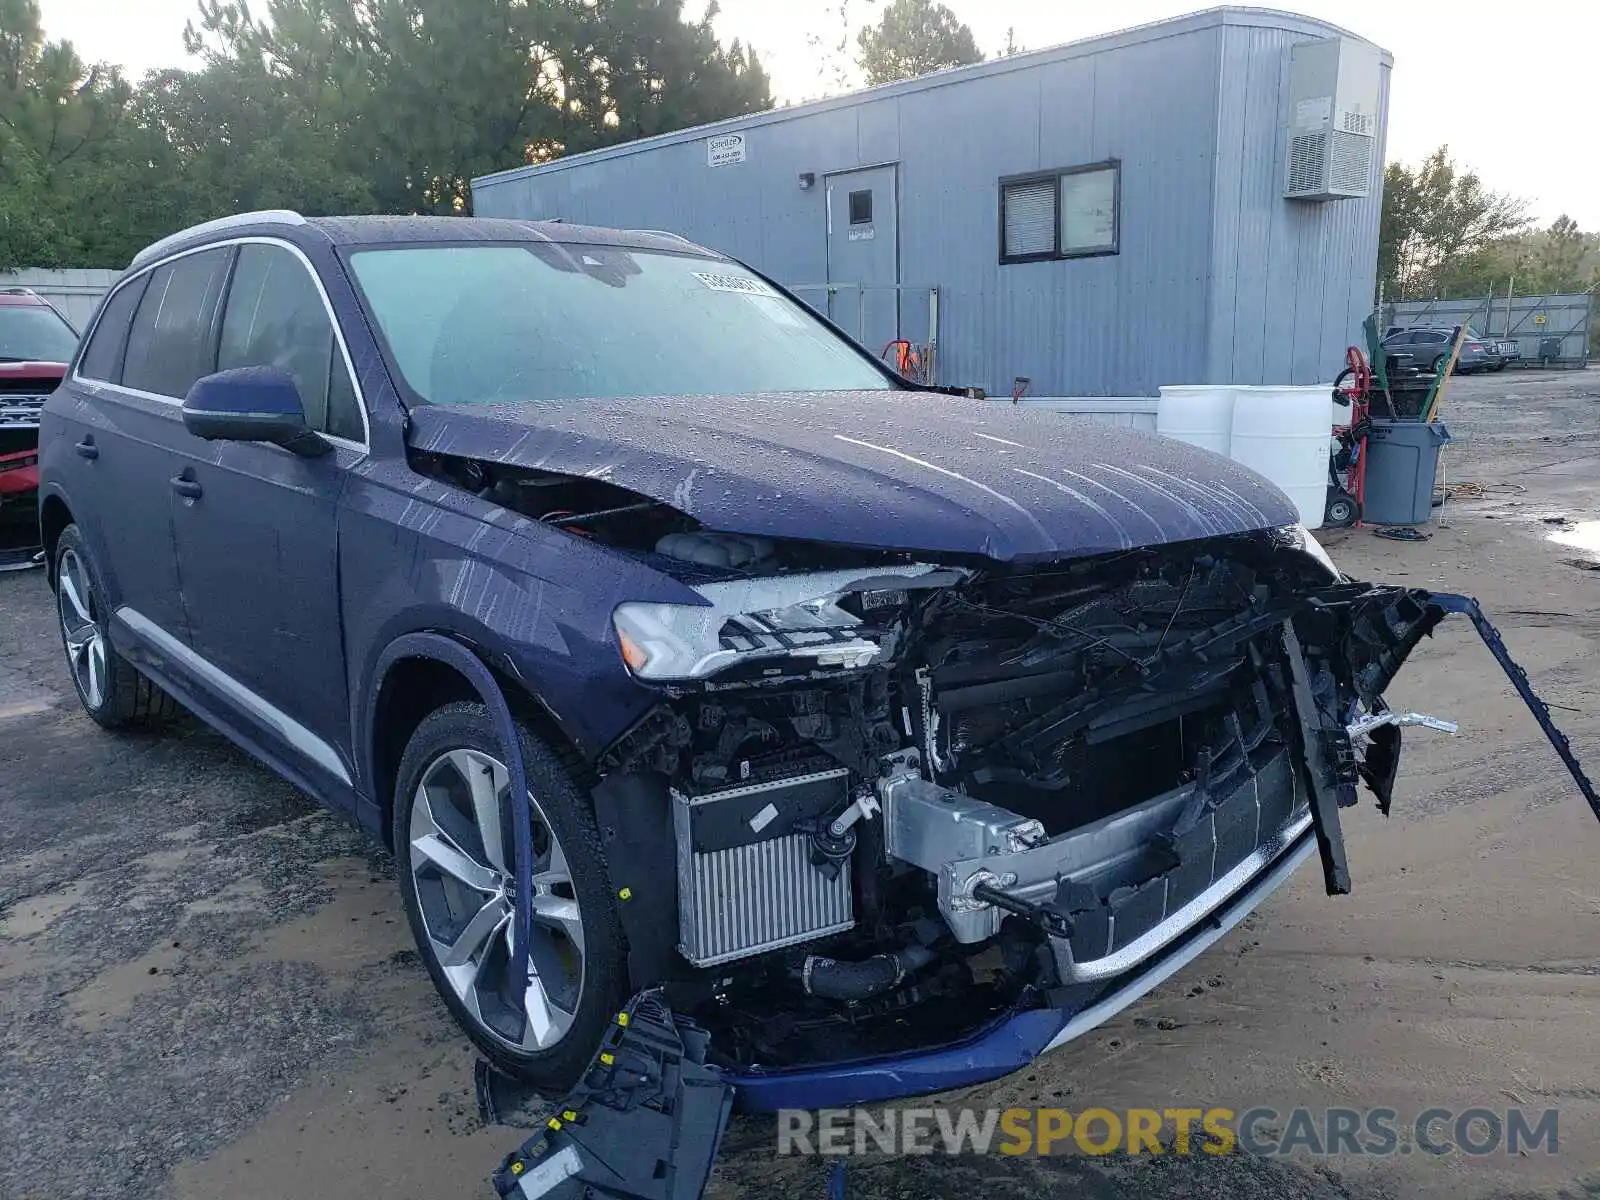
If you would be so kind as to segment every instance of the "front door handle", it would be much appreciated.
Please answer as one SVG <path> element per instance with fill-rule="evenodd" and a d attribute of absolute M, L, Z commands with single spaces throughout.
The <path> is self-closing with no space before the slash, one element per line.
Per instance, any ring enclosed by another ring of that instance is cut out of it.
<path fill-rule="evenodd" d="M 182 497 L 193 500 L 200 498 L 204 492 L 199 481 L 181 474 L 172 478 L 171 483 L 174 491 Z"/>
<path fill-rule="evenodd" d="M 75 444 L 75 451 L 80 457 L 91 461 L 97 459 L 99 455 L 99 449 L 94 444 L 92 436 L 86 436 L 83 440 Z"/>

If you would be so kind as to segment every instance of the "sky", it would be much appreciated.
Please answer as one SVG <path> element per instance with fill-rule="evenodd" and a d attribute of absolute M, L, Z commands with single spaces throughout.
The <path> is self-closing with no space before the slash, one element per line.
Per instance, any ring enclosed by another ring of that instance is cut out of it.
<path fill-rule="evenodd" d="M 1591 0 L 1547 0 L 1528 9 L 1485 0 L 1278 0 L 1276 6 L 1329 21 L 1382 46 L 1394 55 L 1388 160 L 1413 163 L 1444 142 L 1460 165 L 1476 170 L 1489 186 L 1527 199 L 1530 214 L 1544 225 L 1565 211 L 1587 230 L 1600 230 L 1600 170 L 1590 147 L 1594 125 L 1595 48 L 1600 45 L 1600 5 Z M 196 10 L 195 0 L 41 0 L 46 36 L 71 39 L 84 59 L 120 63 L 134 78 L 149 68 L 187 65 L 180 37 L 185 22 Z M 991 54 L 1003 45 L 1009 28 L 1025 49 L 1036 49 L 1205 8 L 1205 0 L 1118 0 L 1110 4 L 1076 0 L 944 0 L 973 30 L 980 47 Z M 837 0 L 720 0 L 715 26 L 724 43 L 737 37 L 758 50 L 780 101 L 814 97 L 829 89 L 806 35 L 838 37 Z M 856 25 L 881 10 L 883 0 L 849 0 Z M 704 5 L 691 0 L 685 9 L 699 11 Z"/>

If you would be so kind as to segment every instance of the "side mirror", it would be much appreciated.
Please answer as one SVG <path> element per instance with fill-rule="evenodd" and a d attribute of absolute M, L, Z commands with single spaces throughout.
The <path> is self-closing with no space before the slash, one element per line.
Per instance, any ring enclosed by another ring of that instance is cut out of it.
<path fill-rule="evenodd" d="M 333 446 L 307 424 L 302 400 L 292 376 L 278 367 L 262 366 L 231 369 L 200 378 L 191 386 L 183 405 L 184 427 L 193 435 L 206 440 L 234 440 L 275 444 L 303 457 L 316 457 L 329 453 Z"/>

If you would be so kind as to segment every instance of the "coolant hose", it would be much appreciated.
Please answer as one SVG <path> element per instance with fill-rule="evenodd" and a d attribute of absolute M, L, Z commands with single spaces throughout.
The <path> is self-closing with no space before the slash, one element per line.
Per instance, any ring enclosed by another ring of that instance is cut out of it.
<path fill-rule="evenodd" d="M 893 989 L 907 977 L 934 960 L 933 951 L 921 946 L 909 946 L 894 952 L 879 954 L 862 961 L 850 962 L 819 956 L 807 956 L 801 972 L 801 980 L 808 995 L 847 1001 L 865 1000 Z"/>

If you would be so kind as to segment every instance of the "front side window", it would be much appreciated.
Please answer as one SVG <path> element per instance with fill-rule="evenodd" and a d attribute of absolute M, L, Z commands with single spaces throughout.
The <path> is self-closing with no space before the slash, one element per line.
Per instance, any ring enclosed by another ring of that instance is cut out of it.
<path fill-rule="evenodd" d="M 407 388 L 420 401 L 443 405 L 636 396 L 742 394 L 894 388 L 894 382 L 807 308 L 791 300 L 741 266 L 691 255 L 584 244 L 500 243 L 484 245 L 358 249 L 350 258 L 352 271 Z"/>
<path fill-rule="evenodd" d="M 0 361 L 67 363 L 75 351 L 78 338 L 76 332 L 53 308 L 41 303 L 0 305 Z"/>
<path fill-rule="evenodd" d="M 218 371 L 250 366 L 276 366 L 293 377 L 301 396 L 309 426 L 319 431 L 358 441 L 365 437 L 356 399 L 325 303 L 306 266 L 286 247 L 250 242 L 240 248 L 221 329 L 217 367 Z"/>
<path fill-rule="evenodd" d="M 232 247 L 220 247 L 183 256 L 153 270 L 130 329 L 122 380 L 126 387 L 181 400 L 197 378 L 214 372 L 214 323 L 225 283 Z"/>

